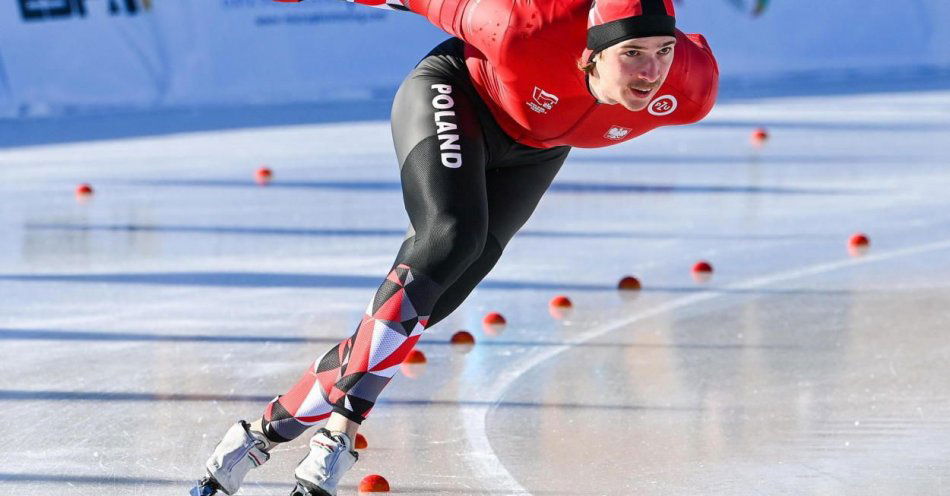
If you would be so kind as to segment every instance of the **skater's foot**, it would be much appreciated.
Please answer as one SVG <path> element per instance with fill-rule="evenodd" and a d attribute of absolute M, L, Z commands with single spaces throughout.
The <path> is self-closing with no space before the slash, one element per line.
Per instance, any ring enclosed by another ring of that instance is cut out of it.
<path fill-rule="evenodd" d="M 250 469 L 260 466 L 269 459 L 267 440 L 259 433 L 254 432 L 249 429 L 250 425 L 243 421 L 239 421 L 229 429 L 206 463 L 207 475 L 191 492 L 191 496 L 211 496 L 221 492 L 228 495 L 232 495 L 236 493 Z"/>
<path fill-rule="evenodd" d="M 352 441 L 345 432 L 331 432 L 324 428 L 318 431 L 309 442 L 310 451 L 297 467 L 295 473 L 297 485 L 290 496 L 336 496 L 338 483 L 346 471 L 352 467 L 358 459 L 358 453 L 352 450 Z"/>

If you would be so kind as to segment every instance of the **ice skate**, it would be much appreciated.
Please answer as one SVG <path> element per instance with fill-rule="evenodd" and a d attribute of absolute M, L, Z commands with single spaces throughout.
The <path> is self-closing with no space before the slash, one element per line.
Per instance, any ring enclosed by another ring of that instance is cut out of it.
<path fill-rule="evenodd" d="M 325 429 L 321 429 L 309 440 L 310 452 L 296 468 L 295 473 L 297 484 L 290 496 L 336 496 L 338 483 L 341 478 L 358 460 L 358 453 L 352 449 L 352 442 L 346 434 L 341 432 L 332 433 Z"/>
<path fill-rule="evenodd" d="M 269 455 L 266 450 L 268 443 L 260 434 L 252 433 L 249 429 L 249 424 L 240 420 L 229 429 L 206 463 L 207 475 L 191 489 L 190 496 L 210 496 L 222 494 L 231 495 L 236 493 L 249 470 L 258 467 L 269 459 Z"/>

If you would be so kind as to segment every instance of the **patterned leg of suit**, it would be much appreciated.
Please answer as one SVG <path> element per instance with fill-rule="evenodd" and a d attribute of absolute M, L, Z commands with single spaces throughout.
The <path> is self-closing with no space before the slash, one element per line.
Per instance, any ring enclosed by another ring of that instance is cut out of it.
<path fill-rule="evenodd" d="M 358 423 L 368 415 L 381 391 L 389 382 L 408 353 L 412 350 L 428 323 L 428 316 L 440 291 L 434 282 L 403 264 L 399 264 L 390 273 L 380 287 L 366 311 L 356 332 L 313 363 L 291 390 L 269 404 L 264 414 L 267 435 L 275 441 L 285 441 L 295 438 L 310 426 L 326 418 L 333 412 L 337 412 Z"/>

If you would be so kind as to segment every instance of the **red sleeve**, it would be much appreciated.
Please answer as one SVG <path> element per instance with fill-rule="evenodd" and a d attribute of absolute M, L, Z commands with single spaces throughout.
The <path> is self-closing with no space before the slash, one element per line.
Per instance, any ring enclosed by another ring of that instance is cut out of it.
<path fill-rule="evenodd" d="M 463 7 L 472 0 L 405 0 L 405 6 L 412 11 L 425 17 L 436 26 L 450 34 L 458 37 L 461 30 L 461 22 Z"/>
<path fill-rule="evenodd" d="M 404 0 L 407 8 L 412 11 L 424 16 L 437 27 L 473 46 L 490 58 L 494 55 L 498 55 L 508 29 L 511 15 L 514 5 L 514 0 Z"/>

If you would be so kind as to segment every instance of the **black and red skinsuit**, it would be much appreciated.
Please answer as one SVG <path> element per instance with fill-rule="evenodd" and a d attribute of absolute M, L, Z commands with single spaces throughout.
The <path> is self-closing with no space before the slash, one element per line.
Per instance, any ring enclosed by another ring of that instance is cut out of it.
<path fill-rule="evenodd" d="M 368 307 L 355 333 L 318 358 L 288 392 L 272 401 L 264 412 L 265 434 L 274 441 L 289 441 L 334 412 L 360 424 L 367 417 L 378 397 L 425 330 L 455 310 L 498 261 L 505 246 L 528 219 L 573 147 L 595 148 L 620 143 L 660 126 L 692 123 L 707 115 L 715 100 L 718 76 L 715 60 L 701 35 L 676 34 L 678 41 L 670 72 L 647 111 L 631 112 L 619 105 L 600 105 L 589 92 L 585 75 L 577 65 L 585 57 L 585 35 L 591 8 L 591 0 L 553 0 L 544 3 L 509 0 L 360 0 L 356 3 L 418 12 L 455 37 L 436 46 L 412 71 L 397 91 L 392 110 L 392 130 L 410 228 L 389 272 Z"/>

